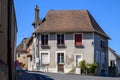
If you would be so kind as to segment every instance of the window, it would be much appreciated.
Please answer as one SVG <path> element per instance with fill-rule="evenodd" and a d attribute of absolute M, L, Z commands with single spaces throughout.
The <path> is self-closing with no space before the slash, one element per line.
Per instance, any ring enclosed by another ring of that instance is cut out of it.
<path fill-rule="evenodd" d="M 110 67 L 115 67 L 115 62 L 116 61 L 112 60 L 110 62 Z"/>
<path fill-rule="evenodd" d="M 42 35 L 41 36 L 41 45 L 48 45 L 48 35 L 46 34 Z"/>
<path fill-rule="evenodd" d="M 102 48 L 106 48 L 105 42 L 106 41 L 102 40 L 100 42 L 100 47 Z"/>
<path fill-rule="evenodd" d="M 41 53 L 41 64 L 44 65 L 48 65 L 49 64 L 49 60 L 48 53 Z"/>
<path fill-rule="evenodd" d="M 23 59 L 26 59 L 26 57 L 23 57 Z"/>
<path fill-rule="evenodd" d="M 82 34 L 75 34 L 75 45 L 80 45 L 81 47 L 82 43 Z"/>
<path fill-rule="evenodd" d="M 57 63 L 59 64 L 64 63 L 64 53 L 58 53 L 57 56 Z"/>
<path fill-rule="evenodd" d="M 57 37 L 57 45 L 59 46 L 60 45 L 64 45 L 64 34 L 58 34 Z"/>
<path fill-rule="evenodd" d="M 18 53 L 18 57 L 20 57 L 20 53 Z"/>

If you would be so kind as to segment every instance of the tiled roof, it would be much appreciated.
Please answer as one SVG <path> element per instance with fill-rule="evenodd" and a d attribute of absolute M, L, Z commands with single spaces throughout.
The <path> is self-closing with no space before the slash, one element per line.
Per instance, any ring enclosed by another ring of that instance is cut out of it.
<path fill-rule="evenodd" d="M 24 38 L 18 46 L 16 50 L 18 52 L 27 52 L 27 44 L 29 40 L 29 38 Z M 26 50 L 23 49 L 23 45 L 24 47 L 23 42 L 24 40 L 26 44 Z"/>
<path fill-rule="evenodd" d="M 113 56 L 114 55 L 119 59 L 120 59 L 120 55 L 115 52 L 115 50 L 113 50 L 113 49 L 109 47 L 108 49 L 112 52 Z"/>
<path fill-rule="evenodd" d="M 36 29 L 34 33 L 40 33 L 47 32 L 51 33 L 58 32 L 95 32 L 99 34 L 105 36 L 103 37 L 110 38 L 107 35 L 101 28 L 90 14 L 87 10 L 50 10 L 47 14 L 45 18 L 42 21 L 39 27 L 39 28 Z"/>

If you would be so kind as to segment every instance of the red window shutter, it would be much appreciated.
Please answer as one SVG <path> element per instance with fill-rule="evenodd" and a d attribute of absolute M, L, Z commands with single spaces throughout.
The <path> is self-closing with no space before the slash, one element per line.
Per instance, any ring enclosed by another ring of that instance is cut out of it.
<path fill-rule="evenodd" d="M 78 45 L 82 45 L 82 34 L 75 34 L 75 44 Z"/>

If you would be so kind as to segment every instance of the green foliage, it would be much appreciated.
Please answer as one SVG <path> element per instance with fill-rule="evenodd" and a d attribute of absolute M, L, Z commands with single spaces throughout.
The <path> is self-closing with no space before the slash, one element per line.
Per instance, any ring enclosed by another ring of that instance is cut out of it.
<path fill-rule="evenodd" d="M 80 69 L 81 67 L 81 72 L 84 73 L 90 74 L 94 74 L 94 73 L 96 69 L 97 67 L 98 69 L 98 65 L 95 63 L 89 64 L 88 65 L 84 59 L 83 62 L 82 60 L 79 64 Z"/>
<path fill-rule="evenodd" d="M 90 64 L 88 66 L 88 73 L 91 74 L 92 72 L 92 75 L 95 71 L 97 67 L 98 69 L 98 64 L 94 63 Z"/>
<path fill-rule="evenodd" d="M 85 60 L 84 60 L 82 61 L 81 61 L 79 65 L 80 65 L 81 71 L 83 73 L 87 71 L 87 66 Z"/>

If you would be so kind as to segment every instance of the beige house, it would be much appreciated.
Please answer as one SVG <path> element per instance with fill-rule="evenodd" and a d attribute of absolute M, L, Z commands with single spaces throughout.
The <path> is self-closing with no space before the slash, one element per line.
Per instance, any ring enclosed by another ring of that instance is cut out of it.
<path fill-rule="evenodd" d="M 32 57 L 34 53 L 33 41 L 32 43 L 33 39 L 33 37 L 32 35 L 27 44 L 28 47 L 27 50 L 28 51 L 27 58 L 27 65 L 28 63 L 27 70 L 30 71 L 34 71 L 33 64 L 34 66 L 34 61 L 31 59 L 34 57 Z"/>
<path fill-rule="evenodd" d="M 80 61 L 84 60 L 88 63 L 97 63 L 99 66 L 96 72 L 96 75 L 108 75 L 108 41 L 109 37 L 108 36 L 97 23 L 90 13 L 86 10 L 49 10 L 47 14 L 43 20 L 39 20 L 39 10 L 38 6 L 36 6 L 35 11 L 35 21 L 33 22 L 34 30 L 32 41 L 33 51 L 32 60 L 34 65 L 33 66 L 33 70 L 41 71 L 46 72 L 50 72 L 59 73 L 57 72 L 69 73 L 69 72 L 77 67 Z"/>
<path fill-rule="evenodd" d="M 18 46 L 16 52 L 17 50 L 16 54 L 16 58 L 21 64 L 25 65 L 23 69 L 27 69 L 28 62 L 27 61 L 27 57 L 28 53 L 27 48 L 28 47 L 27 44 L 29 40 L 29 38 L 24 38 Z"/>
<path fill-rule="evenodd" d="M 0 0 L 0 80 L 15 80 L 16 78 L 15 63 L 14 64 L 15 60 L 16 44 L 17 26 L 16 19 L 16 18 L 14 6 L 13 0 Z"/>
<path fill-rule="evenodd" d="M 108 50 L 109 56 L 109 75 L 111 76 L 115 76 L 113 77 L 117 76 L 118 77 L 119 76 L 120 78 L 120 55 L 117 54 L 113 49 L 109 48 Z"/>

